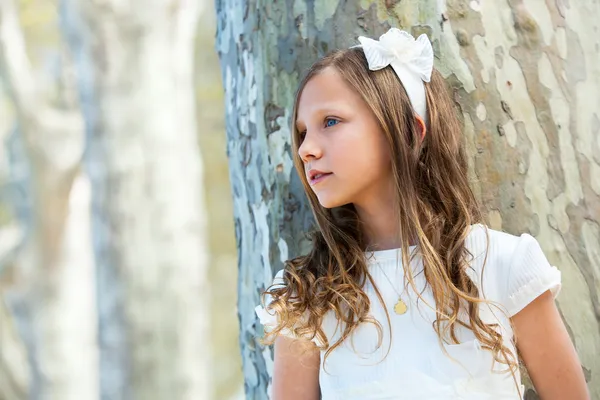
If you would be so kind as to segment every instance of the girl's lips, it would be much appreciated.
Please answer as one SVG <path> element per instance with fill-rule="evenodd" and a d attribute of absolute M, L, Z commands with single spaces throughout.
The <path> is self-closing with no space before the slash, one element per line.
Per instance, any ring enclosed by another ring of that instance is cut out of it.
<path fill-rule="evenodd" d="M 311 179 L 310 180 L 310 184 L 311 186 L 321 182 L 329 176 L 333 174 L 331 173 L 322 173 L 316 175 Z"/>

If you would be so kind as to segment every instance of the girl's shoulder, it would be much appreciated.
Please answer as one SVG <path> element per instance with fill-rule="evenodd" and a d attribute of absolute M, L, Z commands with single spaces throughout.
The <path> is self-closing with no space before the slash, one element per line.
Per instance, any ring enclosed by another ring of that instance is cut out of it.
<path fill-rule="evenodd" d="M 531 234 L 524 233 L 518 236 L 491 229 L 480 223 L 472 226 L 465 243 L 467 249 L 472 256 L 467 273 L 480 289 L 485 298 L 498 302 L 506 309 L 508 316 L 512 316 L 517 313 L 533 300 L 549 289 L 556 298 L 560 290 L 561 284 L 561 275 L 559 270 L 550 264 L 538 241 Z"/>
<path fill-rule="evenodd" d="M 517 236 L 504 232 L 492 229 L 480 223 L 471 226 L 470 231 L 466 239 L 465 245 L 475 260 L 486 256 L 493 259 L 493 262 L 503 264 L 509 262 L 521 241 L 523 236 Z"/>

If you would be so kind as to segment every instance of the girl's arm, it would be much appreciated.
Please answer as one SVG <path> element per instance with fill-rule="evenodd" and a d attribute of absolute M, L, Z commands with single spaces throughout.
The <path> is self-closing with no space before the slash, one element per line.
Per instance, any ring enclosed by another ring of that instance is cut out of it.
<path fill-rule="evenodd" d="M 577 400 L 590 399 L 579 358 L 557 309 L 550 291 L 546 291 L 513 317 L 512 320 L 518 348 L 537 392 L 542 400 L 563 399 Z"/>
<path fill-rule="evenodd" d="M 272 387 L 272 400 L 320 400 L 319 376 L 320 362 L 320 351 L 312 341 L 291 338 L 283 336 L 276 337 L 274 348 L 274 369 Z"/>

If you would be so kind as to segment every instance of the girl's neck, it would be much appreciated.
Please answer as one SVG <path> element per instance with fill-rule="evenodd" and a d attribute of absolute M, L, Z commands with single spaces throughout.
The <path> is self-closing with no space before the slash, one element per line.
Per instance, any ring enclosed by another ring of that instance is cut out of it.
<path fill-rule="evenodd" d="M 375 208 L 374 207 L 366 208 L 355 205 L 356 210 L 363 227 L 363 235 L 366 247 L 372 250 L 382 250 L 393 249 L 401 247 L 400 231 L 399 227 L 397 214 L 391 206 Z"/>

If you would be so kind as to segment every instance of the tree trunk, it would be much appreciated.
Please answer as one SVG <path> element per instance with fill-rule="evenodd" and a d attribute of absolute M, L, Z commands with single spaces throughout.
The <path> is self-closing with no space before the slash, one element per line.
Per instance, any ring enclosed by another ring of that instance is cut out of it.
<path fill-rule="evenodd" d="M 13 317 L 0 296 L 0 400 L 27 400 L 29 398 L 30 377 L 27 359 L 26 349 L 13 321 Z"/>
<path fill-rule="evenodd" d="M 206 275 L 207 253 L 204 201 L 202 197 L 202 164 L 197 141 L 193 71 L 194 39 L 200 3 L 196 0 L 175 2 L 155 1 L 96 1 L 64 0 L 62 9 L 63 27 L 77 56 L 82 104 L 87 125 L 88 147 L 86 162 L 92 185 L 93 241 L 96 255 L 100 354 L 101 398 L 106 400 L 133 399 L 210 399 L 211 386 L 208 377 L 209 342 L 207 337 L 208 303 Z"/>
<path fill-rule="evenodd" d="M 80 167 L 83 150 L 83 120 L 77 106 L 65 100 L 69 94 L 61 91 L 62 103 L 59 108 L 39 89 L 27 53 L 14 0 L 0 0 L 0 37 L 2 70 L 17 116 L 19 138 L 23 148 L 22 161 L 29 173 L 27 185 L 30 197 L 25 219 L 19 222 L 27 234 L 12 263 L 12 281 L 9 286 L 2 288 L 27 346 L 31 373 L 31 387 L 27 388 L 32 399 L 95 399 L 97 394 L 96 320 L 93 290 L 94 267 L 89 236 L 89 188 Z"/>
<path fill-rule="evenodd" d="M 474 189 L 488 213 L 488 225 L 515 234 L 529 231 L 540 241 L 550 261 L 562 270 L 564 287 L 558 303 L 581 358 L 593 398 L 600 398 L 600 252 L 600 145 L 598 141 L 600 92 L 597 33 L 600 4 L 591 0 L 576 2 L 449 0 L 373 1 L 300 1 L 258 2 L 245 0 L 217 0 L 218 44 L 226 93 L 227 131 L 239 258 L 239 305 L 242 353 L 247 397 L 255 399 L 266 399 L 272 369 L 271 353 L 255 340 L 262 332 L 252 309 L 259 301 L 259 292 L 270 284 L 273 273 L 282 267 L 282 261 L 302 252 L 301 232 L 309 225 L 310 218 L 289 152 L 290 110 L 298 80 L 307 66 L 331 49 L 355 44 L 357 35 L 378 36 L 393 25 L 416 34 L 428 33 L 436 54 L 436 65 L 452 87 L 464 119 Z"/>

